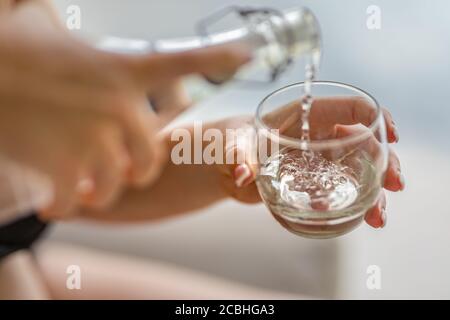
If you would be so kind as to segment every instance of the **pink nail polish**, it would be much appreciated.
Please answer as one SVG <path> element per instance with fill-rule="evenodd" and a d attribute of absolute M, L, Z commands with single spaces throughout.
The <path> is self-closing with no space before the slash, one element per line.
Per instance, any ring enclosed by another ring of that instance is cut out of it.
<path fill-rule="evenodd" d="M 251 177 L 251 171 L 247 165 L 243 164 L 240 164 L 242 165 L 237 166 L 234 171 L 235 181 L 236 186 L 238 187 L 242 187 L 245 181 L 250 177 Z"/>
<path fill-rule="evenodd" d="M 399 179 L 400 189 L 402 192 L 405 188 L 405 180 L 404 176 L 400 173 L 399 175 Z"/>
<path fill-rule="evenodd" d="M 386 224 L 387 220 L 387 217 L 385 208 L 382 208 L 381 211 L 381 216 L 382 224 L 381 228 L 384 228 Z"/>
<path fill-rule="evenodd" d="M 394 128 L 393 131 L 394 139 L 396 143 L 399 142 L 399 136 L 398 132 L 396 128 Z"/>

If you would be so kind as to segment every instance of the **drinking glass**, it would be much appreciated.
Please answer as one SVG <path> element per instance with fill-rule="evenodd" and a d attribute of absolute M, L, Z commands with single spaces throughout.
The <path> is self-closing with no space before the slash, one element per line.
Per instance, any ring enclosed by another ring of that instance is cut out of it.
<path fill-rule="evenodd" d="M 305 139 L 305 127 L 302 122 L 304 109 L 301 104 L 305 83 L 297 83 L 279 89 L 265 97 L 258 106 L 255 122 L 258 140 L 258 158 L 259 171 L 256 181 L 257 186 L 264 203 L 278 222 L 288 230 L 298 235 L 311 238 L 332 238 L 346 233 L 357 227 L 363 220 L 365 214 L 376 202 L 382 187 L 387 164 L 388 153 L 384 118 L 378 102 L 369 94 L 358 88 L 342 83 L 322 81 L 316 81 L 311 84 L 313 100 L 308 118 L 309 128 L 309 138 Z"/>

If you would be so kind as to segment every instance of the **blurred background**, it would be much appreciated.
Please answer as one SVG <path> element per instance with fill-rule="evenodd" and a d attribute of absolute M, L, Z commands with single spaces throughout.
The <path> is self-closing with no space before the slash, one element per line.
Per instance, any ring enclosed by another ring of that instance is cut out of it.
<path fill-rule="evenodd" d="M 450 134 L 450 19 L 450 3 L 444 0 L 424 1 L 417 0 L 383 1 L 268 0 L 264 1 L 200 0 L 183 1 L 107 0 L 55 0 L 62 19 L 67 18 L 66 8 L 73 3 L 81 8 L 83 33 L 138 38 L 150 40 L 193 35 L 195 22 L 212 11 L 229 4 L 268 6 L 283 9 L 306 5 L 317 15 L 323 31 L 323 59 L 318 78 L 349 83 L 365 89 L 391 110 L 400 131 L 400 142 L 395 147 L 402 162 L 402 170 L 406 178 L 406 190 L 402 193 L 388 195 L 388 223 L 383 230 L 374 230 L 364 225 L 346 236 L 333 240 L 307 240 L 289 233 L 276 223 L 264 206 L 246 206 L 228 201 L 201 212 L 161 224 L 129 227 L 111 227 L 99 225 L 61 224 L 52 229 L 51 239 L 83 245 L 162 261 L 262 288 L 329 298 L 450 298 L 450 208 L 445 202 L 450 182 L 449 140 Z M 233 115 L 254 113 L 259 102 L 265 95 L 281 86 L 303 80 L 303 65 L 297 64 L 278 83 L 259 89 L 228 88 L 190 111 L 179 121 L 208 120 Z M 366 285 L 367 269 L 371 265 L 380 266 L 382 286 L 380 290 L 369 290 Z M 368 30 L 366 9 L 371 5 L 380 6 L 382 23 L 380 30 Z"/>

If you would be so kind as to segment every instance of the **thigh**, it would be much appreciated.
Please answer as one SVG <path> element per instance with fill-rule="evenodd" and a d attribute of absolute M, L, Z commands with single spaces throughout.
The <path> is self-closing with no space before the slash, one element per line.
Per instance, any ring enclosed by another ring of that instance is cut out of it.
<path fill-rule="evenodd" d="M 302 297 L 247 286 L 173 266 L 172 265 L 118 255 L 107 254 L 101 251 L 95 251 L 62 245 L 47 244 L 39 250 L 38 259 L 39 264 L 50 288 L 53 297 L 61 299 L 279 299 L 300 298 Z M 70 289 L 67 285 L 67 280 L 70 275 L 71 266 L 76 266 L 80 271 L 80 289 Z"/>
<path fill-rule="evenodd" d="M 50 298 L 50 294 L 44 278 L 32 254 L 27 250 L 23 250 L 12 254 L 0 260 L 0 300 L 11 299 L 46 299 Z"/>

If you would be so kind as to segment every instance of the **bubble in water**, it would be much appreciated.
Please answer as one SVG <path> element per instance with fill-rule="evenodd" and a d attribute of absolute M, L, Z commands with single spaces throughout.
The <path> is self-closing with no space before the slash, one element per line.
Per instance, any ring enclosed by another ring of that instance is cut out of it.
<path fill-rule="evenodd" d="M 357 196 L 357 192 L 356 185 L 349 173 L 349 168 L 343 165 L 332 162 L 319 153 L 306 152 L 301 150 L 284 150 L 283 154 L 279 162 L 278 175 L 280 183 L 280 196 L 286 201 L 299 208 L 305 209 L 326 210 L 333 209 L 333 210 L 345 208 L 353 203 Z"/>

